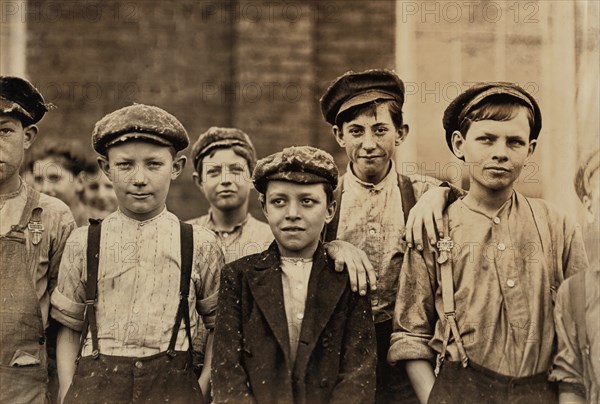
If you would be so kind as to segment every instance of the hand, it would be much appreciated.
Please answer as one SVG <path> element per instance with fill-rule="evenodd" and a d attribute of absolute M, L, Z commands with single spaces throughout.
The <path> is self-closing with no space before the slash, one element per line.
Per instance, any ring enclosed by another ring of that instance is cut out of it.
<path fill-rule="evenodd" d="M 433 187 L 422 195 L 410 212 L 407 221 L 405 228 L 405 237 L 409 248 L 415 246 L 419 251 L 423 251 L 423 226 L 429 238 L 429 244 L 435 245 L 438 233 L 443 238 L 443 212 L 448 198 L 449 188 L 441 187 Z"/>
<path fill-rule="evenodd" d="M 354 293 L 358 291 L 362 297 L 367 294 L 367 284 L 370 284 L 372 291 L 376 290 L 377 286 L 377 275 L 367 256 L 364 252 L 348 242 L 340 240 L 335 240 L 325 244 L 325 248 L 328 254 L 335 262 L 335 271 L 342 272 L 345 265 L 348 270 L 351 288 Z"/>

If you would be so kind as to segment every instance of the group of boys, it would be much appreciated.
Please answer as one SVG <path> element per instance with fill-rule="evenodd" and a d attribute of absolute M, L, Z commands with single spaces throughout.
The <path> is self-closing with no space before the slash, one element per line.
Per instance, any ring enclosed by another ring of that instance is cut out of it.
<path fill-rule="evenodd" d="M 547 379 L 555 352 L 553 310 L 555 294 L 563 280 L 588 266 L 578 227 L 544 201 L 524 197 L 512 188 L 523 166 L 533 154 L 541 128 L 541 113 L 535 99 L 520 87 L 507 83 L 480 83 L 457 97 L 446 110 L 443 121 L 448 148 L 469 166 L 470 193 L 430 178 L 397 174 L 394 153 L 410 131 L 403 119 L 404 85 L 395 73 L 381 69 L 342 75 L 325 91 L 320 107 L 339 145 L 346 150 L 350 162 L 341 178 L 330 154 L 310 146 L 290 147 L 258 161 L 248 134 L 234 128 L 209 128 L 193 146 L 194 181 L 211 204 L 208 214 L 184 224 L 164 205 L 171 181 L 180 176 L 187 159 L 178 153 L 190 145 L 187 131 L 174 116 L 154 106 L 137 104 L 114 111 L 97 122 L 91 140 L 101 170 L 114 186 L 119 209 L 104 219 L 76 229 L 68 208 L 54 199 L 37 193 L 21 181 L 18 172 L 24 154 L 38 131 L 35 125 L 47 110 L 40 94 L 24 79 L 1 78 L 2 127 L 0 195 L 2 203 L 2 300 L 2 402 L 44 402 L 47 398 L 45 383 L 45 329 L 49 312 L 61 325 L 57 346 L 61 402 L 255 402 L 261 403 L 396 402 L 557 402 L 558 396 Z M 551 378 L 560 382 L 560 398 L 597 397 L 598 382 L 588 382 L 591 364 L 574 379 L 556 360 Z M 247 213 L 251 178 L 268 225 Z M 412 241 L 413 228 L 420 230 L 424 217 L 429 242 Z M 195 369 L 193 351 L 201 351 L 202 365 Z M 597 349 L 598 336 L 587 344 Z"/>

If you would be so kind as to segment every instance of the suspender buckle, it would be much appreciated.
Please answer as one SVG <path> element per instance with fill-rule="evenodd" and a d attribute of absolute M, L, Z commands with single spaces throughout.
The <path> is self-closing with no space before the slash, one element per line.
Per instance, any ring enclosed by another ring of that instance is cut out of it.
<path fill-rule="evenodd" d="M 439 353 L 436 358 L 436 366 L 434 370 L 434 374 L 436 377 L 438 376 L 442 365 L 445 359 L 444 355 L 440 353 Z"/>
<path fill-rule="evenodd" d="M 172 358 L 175 358 L 177 354 L 174 349 L 168 349 L 167 351 L 167 355 Z"/>
<path fill-rule="evenodd" d="M 438 264 L 444 264 L 448 259 L 448 253 L 454 248 L 454 243 L 450 237 L 446 236 L 439 240 L 436 244 L 436 246 L 439 252 L 439 255 L 437 259 Z"/>
<path fill-rule="evenodd" d="M 92 358 L 97 359 L 99 356 L 99 352 L 96 348 L 96 350 L 93 350 L 91 356 Z"/>

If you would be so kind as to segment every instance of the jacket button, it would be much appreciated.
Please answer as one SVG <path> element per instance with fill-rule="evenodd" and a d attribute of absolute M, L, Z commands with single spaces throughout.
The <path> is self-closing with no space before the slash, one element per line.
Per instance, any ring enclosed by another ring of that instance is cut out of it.
<path fill-rule="evenodd" d="M 322 342 L 322 346 L 325 348 L 329 347 L 330 343 L 329 345 L 329 339 L 327 338 L 323 338 Z"/>
<path fill-rule="evenodd" d="M 320 381 L 320 387 L 322 388 L 326 388 L 329 384 L 328 380 L 325 378 Z"/>
<path fill-rule="evenodd" d="M 46 340 L 45 336 L 41 336 L 38 341 L 39 345 L 44 345 L 46 341 Z"/>
<path fill-rule="evenodd" d="M 136 361 L 135 363 L 135 367 L 139 369 L 141 369 L 143 367 L 143 363 L 140 361 Z"/>

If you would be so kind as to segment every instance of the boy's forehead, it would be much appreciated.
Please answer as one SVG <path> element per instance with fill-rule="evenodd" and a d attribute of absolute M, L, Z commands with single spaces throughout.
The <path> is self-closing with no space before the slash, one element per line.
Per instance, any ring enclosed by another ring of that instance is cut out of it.
<path fill-rule="evenodd" d="M 343 123 L 344 125 L 359 124 L 363 123 L 376 124 L 378 123 L 393 124 L 393 122 L 389 108 L 389 106 L 387 103 L 375 104 L 372 108 L 365 109 L 360 112 L 353 118 Z"/>
<path fill-rule="evenodd" d="M 124 155 L 133 156 L 140 159 L 156 156 L 167 155 L 171 156 L 171 151 L 170 153 L 171 146 L 163 145 L 142 139 L 131 139 L 122 142 L 116 143 L 107 148 L 107 155 Z"/>
<path fill-rule="evenodd" d="M 0 124 L 5 124 L 22 125 L 21 120 L 14 116 L 13 115 L 0 112 Z"/>
<path fill-rule="evenodd" d="M 267 194 L 287 194 L 291 195 L 302 194 L 312 194 L 321 192 L 325 193 L 323 185 L 325 183 L 302 183 L 290 181 L 276 180 L 270 180 L 267 184 Z"/>

